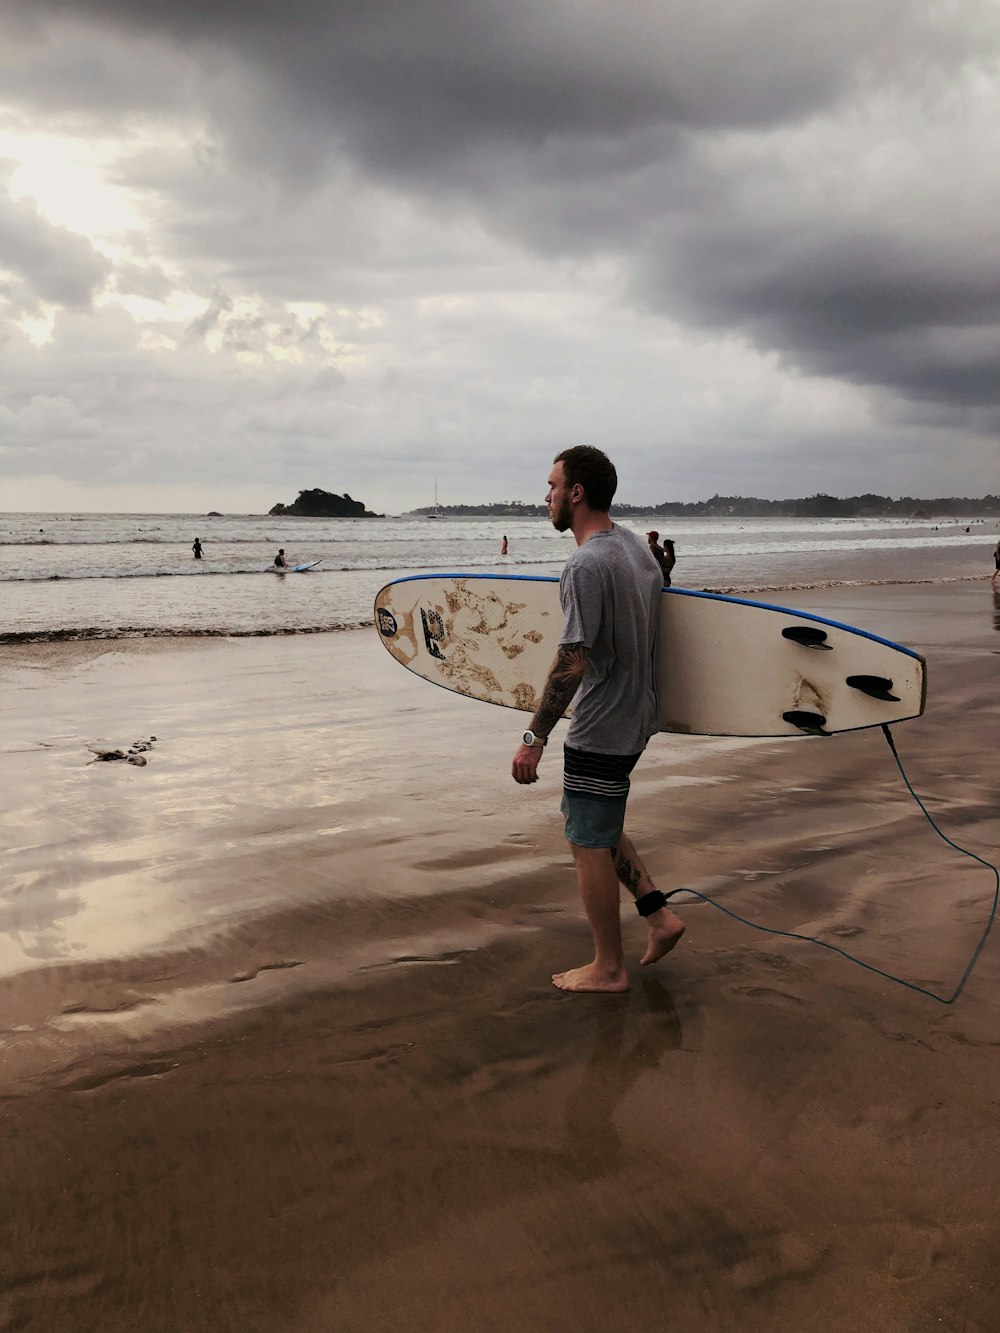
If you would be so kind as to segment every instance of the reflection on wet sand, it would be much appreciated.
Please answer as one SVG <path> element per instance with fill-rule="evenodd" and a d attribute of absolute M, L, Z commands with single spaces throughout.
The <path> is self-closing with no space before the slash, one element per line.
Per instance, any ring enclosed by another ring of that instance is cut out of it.
<path fill-rule="evenodd" d="M 683 1037 L 680 1019 L 671 995 L 658 980 L 643 978 L 641 988 L 645 1003 L 645 1015 L 640 1038 L 626 1048 L 625 1035 L 635 1006 L 622 1003 L 603 1004 L 596 1017 L 596 1035 L 579 1083 L 568 1095 L 565 1112 L 567 1154 L 583 1178 L 594 1178 L 619 1169 L 623 1153 L 622 1135 L 615 1121 L 615 1112 L 642 1073 L 657 1068 L 666 1053 L 681 1050 Z"/>

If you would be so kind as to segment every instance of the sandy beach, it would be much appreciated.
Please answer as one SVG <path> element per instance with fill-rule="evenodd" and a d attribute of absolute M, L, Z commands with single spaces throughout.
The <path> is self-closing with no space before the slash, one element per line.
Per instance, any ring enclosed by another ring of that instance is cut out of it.
<path fill-rule="evenodd" d="M 0 649 L 2 1099 L 4 1208 L 0 1209 L 0 1328 L 55 1333 L 350 1333 L 375 1330 L 849 1330 L 986 1333 L 1000 1327 L 997 1267 L 1000 954 L 992 936 L 963 998 L 948 1008 L 806 943 L 757 933 L 699 901 L 679 905 L 689 930 L 678 950 L 648 972 L 635 965 L 626 997 L 567 996 L 549 985 L 550 972 L 586 961 L 589 941 L 558 816 L 560 760 L 550 753 L 537 788 L 517 788 L 508 771 L 523 716 L 455 697 L 403 673 L 368 630 L 274 638 L 36 644 Z M 878 730 L 822 739 L 753 742 L 658 736 L 634 776 L 630 829 L 661 889 L 689 885 L 753 921 L 826 939 L 884 970 L 945 995 L 957 984 L 994 901 L 993 873 L 942 843 L 919 813 Z M 996 773 L 1000 603 L 985 584 L 834 589 L 776 598 L 898 639 L 928 657 L 928 712 L 894 731 L 909 779 L 950 838 L 993 862 L 1000 842 Z M 93 761 L 92 744 L 123 746 L 155 736 L 145 767 Z M 623 905 L 626 939 L 641 953 L 641 922 Z"/>

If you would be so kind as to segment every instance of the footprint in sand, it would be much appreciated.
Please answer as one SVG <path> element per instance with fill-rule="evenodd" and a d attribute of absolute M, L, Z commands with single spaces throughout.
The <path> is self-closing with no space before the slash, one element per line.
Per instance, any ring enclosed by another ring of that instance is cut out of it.
<path fill-rule="evenodd" d="M 812 1242 L 793 1235 L 785 1234 L 776 1236 L 773 1243 L 758 1253 L 736 1263 L 728 1270 L 727 1279 L 740 1291 L 755 1291 L 784 1281 L 806 1277 L 820 1268 L 824 1251 Z"/>
<path fill-rule="evenodd" d="M 750 998 L 775 1000 L 798 1006 L 808 1006 L 809 1002 L 801 997 L 771 987 L 747 984 L 732 987 L 733 993 L 746 996 Z"/>
<path fill-rule="evenodd" d="M 228 979 L 232 983 L 238 983 L 253 980 L 263 971 L 295 968 L 302 965 L 302 960 L 281 960 L 265 963 L 254 969 L 237 974 Z"/>
<path fill-rule="evenodd" d="M 915 1224 L 895 1242 L 888 1264 L 888 1272 L 891 1279 L 897 1282 L 909 1282 L 926 1274 L 940 1258 L 945 1248 L 946 1236 L 940 1228 Z"/>
<path fill-rule="evenodd" d="M 154 1077 L 167 1073 L 179 1066 L 177 1061 L 150 1061 L 144 1063 L 117 1068 L 100 1074 L 87 1075 L 64 1085 L 71 1091 L 93 1091 L 113 1082 L 125 1079 L 142 1079 Z"/>
<path fill-rule="evenodd" d="M 400 966 L 422 966 L 455 965 L 474 951 L 466 949 L 459 949 L 437 955 L 400 955 L 386 961 L 369 965 L 360 970 L 364 971 L 385 969 Z"/>
<path fill-rule="evenodd" d="M 62 1007 L 61 1013 L 65 1015 L 110 1015 L 127 1012 L 146 1005 L 158 1003 L 156 997 L 147 995 L 134 994 L 101 1000 L 80 1000 L 71 1002 Z"/>
<path fill-rule="evenodd" d="M 73 1302 L 97 1293 L 107 1284 L 107 1276 L 98 1270 L 72 1261 L 61 1264 L 38 1264 L 26 1269 L 18 1269 L 9 1263 L 4 1277 L 4 1291 L 0 1298 L 0 1328 L 7 1330 L 28 1327 L 41 1308 L 60 1300 L 66 1308 L 70 1308 Z"/>

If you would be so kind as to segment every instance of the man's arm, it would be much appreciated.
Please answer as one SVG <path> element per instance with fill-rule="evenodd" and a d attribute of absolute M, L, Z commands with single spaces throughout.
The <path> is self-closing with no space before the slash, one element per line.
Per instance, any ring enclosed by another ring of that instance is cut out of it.
<path fill-rule="evenodd" d="M 562 717 L 575 694 L 584 675 L 590 651 L 584 643 L 560 644 L 560 646 L 543 689 L 541 702 L 532 719 L 531 729 L 536 735 L 547 738 L 557 722 Z M 512 775 L 517 783 L 528 784 L 537 781 L 537 771 L 543 747 L 521 745 L 513 758 Z"/>
<path fill-rule="evenodd" d="M 544 687 L 541 702 L 532 719 L 531 728 L 537 735 L 547 737 L 565 712 L 576 692 L 584 675 L 590 651 L 584 643 L 561 644 Z"/>

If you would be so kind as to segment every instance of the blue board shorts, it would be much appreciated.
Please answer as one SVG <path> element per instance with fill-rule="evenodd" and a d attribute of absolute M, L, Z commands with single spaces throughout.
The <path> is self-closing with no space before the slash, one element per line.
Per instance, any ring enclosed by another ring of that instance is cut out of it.
<path fill-rule="evenodd" d="M 561 810 L 565 818 L 565 836 L 571 844 L 586 848 L 615 848 L 621 840 L 630 785 L 630 774 L 641 755 L 606 755 L 582 750 L 566 745 L 564 749 L 564 786 Z"/>

